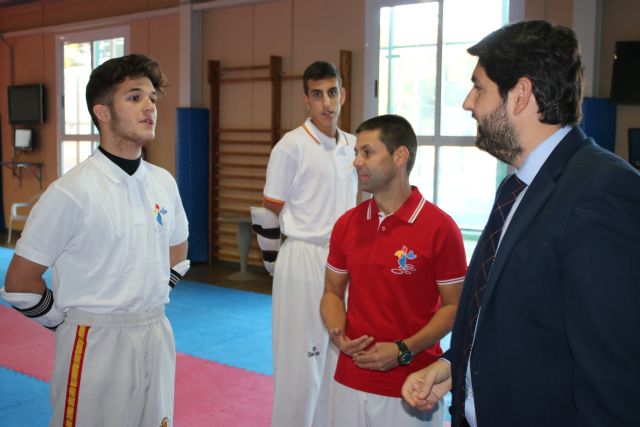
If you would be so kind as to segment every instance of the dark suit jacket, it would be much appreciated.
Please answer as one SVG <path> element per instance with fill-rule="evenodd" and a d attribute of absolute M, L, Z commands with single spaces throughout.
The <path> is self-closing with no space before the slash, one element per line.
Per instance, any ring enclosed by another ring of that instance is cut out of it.
<path fill-rule="evenodd" d="M 624 161 L 598 146 L 576 127 L 559 144 L 542 167 L 525 194 L 501 242 L 484 295 L 470 362 L 477 418 L 479 427 L 640 426 L 640 175 Z M 453 332 L 451 348 L 446 357 L 452 361 L 453 382 L 465 381 L 464 373 L 457 372 L 463 357 L 460 341 L 467 319 L 467 307 L 471 291 L 465 283 Z M 466 277 L 474 277 L 480 261 L 473 256 Z M 461 405 L 465 397 L 453 394 L 453 406 Z M 460 419 L 454 415 L 452 426 L 459 426 Z"/>

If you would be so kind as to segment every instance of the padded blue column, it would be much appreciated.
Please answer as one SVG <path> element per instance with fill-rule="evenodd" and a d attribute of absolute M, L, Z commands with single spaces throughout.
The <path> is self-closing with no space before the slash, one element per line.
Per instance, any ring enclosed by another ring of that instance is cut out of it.
<path fill-rule="evenodd" d="M 612 152 L 615 152 L 616 126 L 616 105 L 606 98 L 599 98 L 585 97 L 583 101 L 583 118 L 580 126 L 588 136 L 594 138 L 598 144 Z"/>
<path fill-rule="evenodd" d="M 189 221 L 189 248 L 188 257 L 193 262 L 208 262 L 209 248 L 209 110 L 204 108 L 177 108 L 176 173 L 176 179 L 185 210 Z"/>

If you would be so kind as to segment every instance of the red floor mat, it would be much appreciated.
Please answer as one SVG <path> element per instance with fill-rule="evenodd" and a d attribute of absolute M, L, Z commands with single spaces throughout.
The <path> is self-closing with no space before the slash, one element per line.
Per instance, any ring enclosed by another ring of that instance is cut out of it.
<path fill-rule="evenodd" d="M 273 400 L 273 384 L 272 377 L 215 363 L 184 354 L 178 354 L 176 380 L 175 418 L 177 426 L 220 426 L 257 427 L 270 425 Z"/>
<path fill-rule="evenodd" d="M 53 357 L 55 352 L 54 333 L 28 319 L 12 308 L 5 306 L 0 306 L 0 324 L 3 325 L 0 329 L 0 366 L 31 376 L 43 381 L 49 381 L 53 367 Z"/>

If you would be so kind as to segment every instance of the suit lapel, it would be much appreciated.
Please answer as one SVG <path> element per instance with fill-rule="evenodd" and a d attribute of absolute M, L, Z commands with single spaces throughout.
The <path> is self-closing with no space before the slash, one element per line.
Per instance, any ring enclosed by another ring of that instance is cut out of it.
<path fill-rule="evenodd" d="M 502 239 L 492 268 L 487 286 L 483 296 L 482 307 L 486 307 L 493 293 L 510 254 L 516 244 L 535 219 L 545 203 L 555 190 L 557 180 L 562 174 L 568 161 L 585 143 L 586 136 L 580 128 L 576 127 L 566 135 L 549 156 L 537 174 L 521 200 Z M 478 323 L 482 322 L 483 315 L 486 310 L 481 310 Z"/>

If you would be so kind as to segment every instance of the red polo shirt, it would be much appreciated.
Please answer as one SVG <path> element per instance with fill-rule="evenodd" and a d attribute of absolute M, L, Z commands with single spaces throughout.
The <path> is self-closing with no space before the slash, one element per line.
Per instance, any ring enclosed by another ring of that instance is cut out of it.
<path fill-rule="evenodd" d="M 462 281 L 466 272 L 466 259 L 461 232 L 451 217 L 434 205 L 424 199 L 416 187 L 412 187 L 411 195 L 394 214 L 387 216 L 380 224 L 378 207 L 373 198 L 346 212 L 335 224 L 331 238 L 327 267 L 334 271 L 350 275 L 347 306 L 346 335 L 352 339 L 365 335 L 374 336 L 374 342 L 392 342 L 412 336 L 428 322 L 441 305 L 438 286 Z M 401 397 L 401 386 L 408 375 L 435 361 L 443 351 L 437 344 L 417 354 L 411 364 L 397 367 L 387 372 L 374 371 L 358 368 L 349 356 L 341 352 L 334 379 L 343 385 L 362 391 L 393 397 Z"/>

